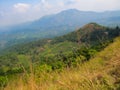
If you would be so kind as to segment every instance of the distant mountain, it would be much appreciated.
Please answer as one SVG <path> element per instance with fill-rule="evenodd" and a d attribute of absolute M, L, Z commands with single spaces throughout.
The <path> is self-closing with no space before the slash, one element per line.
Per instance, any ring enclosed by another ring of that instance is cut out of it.
<path fill-rule="evenodd" d="M 63 26 L 79 27 L 80 27 L 88 23 L 92 22 L 96 22 L 100 24 L 104 24 L 109 25 L 109 22 L 106 22 L 110 20 L 108 19 L 111 19 L 111 21 L 112 24 L 116 23 L 114 19 L 115 18 L 115 19 L 117 18 L 119 22 L 120 18 L 117 17 L 120 17 L 120 11 L 113 11 L 99 12 L 85 11 L 81 11 L 74 9 L 68 9 L 70 10 L 66 10 L 54 15 L 46 16 L 43 17 L 38 20 L 31 23 L 33 25 L 40 27 L 47 28 Z M 117 23 L 120 24 L 120 22 Z M 110 18 L 114 18 L 112 19 Z"/>
<path fill-rule="evenodd" d="M 28 42 L 33 40 L 45 38 L 51 38 L 53 37 L 62 35 L 75 30 L 84 25 L 87 23 L 92 22 L 96 22 L 103 25 L 109 25 L 113 26 L 116 25 L 120 25 L 120 11 L 115 11 L 99 12 L 85 11 L 81 11 L 74 9 L 68 9 L 70 10 L 65 10 L 57 14 L 45 16 L 41 18 L 38 20 L 31 22 L 25 23 L 15 26 L 10 27 L 6 27 L 4 31 L 4 28 L 1 28 L 0 33 L 0 48 L 6 47 L 9 46 L 20 43 Z"/>

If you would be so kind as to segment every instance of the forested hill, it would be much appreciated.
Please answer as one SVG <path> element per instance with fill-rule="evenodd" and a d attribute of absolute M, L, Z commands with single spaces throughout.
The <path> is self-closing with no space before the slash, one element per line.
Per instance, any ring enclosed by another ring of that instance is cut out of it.
<path fill-rule="evenodd" d="M 102 43 L 108 41 L 106 40 L 111 40 L 116 37 L 119 36 L 120 32 L 120 29 L 117 25 L 115 28 L 111 28 L 99 25 L 100 24 L 94 23 L 90 23 L 83 26 L 83 27 L 76 30 L 72 32 L 62 36 L 57 37 L 51 40 L 51 42 L 52 44 L 66 41 L 75 42 L 79 44 L 84 44 L 93 45 Z"/>
<path fill-rule="evenodd" d="M 113 39 L 114 38 L 120 35 L 120 29 L 117 25 L 115 28 L 111 28 L 99 25 L 100 24 L 94 23 L 90 23 L 83 26 L 83 27 L 76 30 L 72 32 L 65 35 L 61 36 L 51 39 L 43 39 L 35 41 L 28 43 L 27 43 L 16 45 L 12 47 L 6 49 L 6 50 L 3 51 L 11 51 L 9 52 L 14 51 L 24 53 L 30 53 L 28 52 L 32 51 L 37 48 L 43 47 L 45 45 L 53 45 L 61 43 L 66 41 L 69 42 L 70 42 L 81 45 L 86 45 L 90 46 L 88 45 L 93 46 L 91 45 L 95 46 L 93 45 L 103 44 L 103 43 Z"/>
<path fill-rule="evenodd" d="M 65 35 L 51 39 L 44 39 L 28 43 L 25 43 L 20 45 L 16 45 L 12 47 L 6 49 L 0 56 L 0 86 L 2 85 L 6 85 L 8 81 L 7 79 L 6 81 L 6 77 L 13 75 L 18 74 L 25 72 L 31 73 L 31 65 L 33 66 L 34 70 L 39 70 L 39 72 L 37 71 L 39 73 L 44 71 L 46 72 L 54 71 L 60 71 L 64 69 L 65 68 L 69 68 L 78 66 L 78 65 L 88 61 L 98 52 L 102 50 L 111 43 L 112 43 L 113 39 L 119 36 L 120 34 L 120 29 L 117 25 L 115 28 L 110 28 L 99 25 L 95 23 L 89 23 L 81 28 Z"/>
<path fill-rule="evenodd" d="M 104 50 L 104 48 L 111 44 L 117 36 L 118 38 L 120 34 L 120 29 L 117 25 L 115 28 L 110 28 L 99 25 L 95 23 L 89 23 L 81 28 L 65 35 L 51 39 L 44 39 L 28 43 L 25 43 L 20 45 L 16 45 L 12 47 L 6 49 L 0 56 L 0 89 L 4 87 L 6 88 L 10 87 L 7 85 L 10 85 L 10 82 L 14 83 L 13 80 L 15 80 L 15 77 L 19 77 L 19 76 L 23 75 L 25 81 L 24 82 L 26 85 L 27 83 L 25 82 L 29 82 L 28 79 L 32 77 L 29 75 L 35 75 L 35 80 L 39 80 L 34 82 L 42 82 L 38 79 L 45 81 L 43 79 L 46 77 L 41 78 L 41 74 L 42 75 L 49 73 L 54 73 L 54 71 L 60 73 L 67 69 L 75 68 L 81 66 L 93 59 L 90 58 L 94 58 L 99 52 Z M 99 57 L 96 64 L 99 65 L 103 65 L 102 64 L 101 60 L 99 63 Z M 116 43 L 118 43 L 117 46 L 119 43 L 119 41 Z M 104 55 L 104 59 L 106 59 L 105 57 Z M 119 78 L 118 76 L 117 79 Z M 108 88 L 108 83 L 107 86 Z"/>
<path fill-rule="evenodd" d="M 80 42 L 78 43 L 82 42 L 80 43 L 86 42 L 90 41 L 91 43 L 92 41 L 95 42 L 97 41 L 91 39 L 95 38 L 93 39 L 98 39 L 98 37 L 101 38 L 101 35 L 98 34 L 105 33 L 107 29 L 107 27 L 102 26 L 95 23 L 90 23 L 88 24 L 83 26 L 83 27 L 76 30 L 75 31 L 65 35 L 58 37 L 54 39 L 53 38 L 53 42 L 57 42 L 61 41 L 62 42 L 66 40 L 74 42 Z M 103 35 L 102 36 L 103 38 Z M 85 40 L 86 38 L 86 41 Z"/>

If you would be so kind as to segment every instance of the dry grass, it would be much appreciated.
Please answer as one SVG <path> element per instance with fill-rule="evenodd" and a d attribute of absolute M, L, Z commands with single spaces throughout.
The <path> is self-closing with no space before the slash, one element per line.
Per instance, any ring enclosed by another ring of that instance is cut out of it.
<path fill-rule="evenodd" d="M 114 43 L 110 45 L 101 52 L 97 54 L 97 56 L 84 64 L 79 66 L 79 67 L 68 69 L 66 69 L 61 72 L 44 73 L 40 73 L 36 75 L 37 74 L 31 73 L 29 76 L 25 73 L 15 80 L 9 83 L 4 89 L 5 90 L 116 90 L 115 81 L 116 83 L 116 78 L 111 75 L 110 72 L 116 70 L 116 67 L 119 67 L 120 69 L 120 38 L 117 38 Z M 119 72 L 118 74 L 120 74 Z"/>

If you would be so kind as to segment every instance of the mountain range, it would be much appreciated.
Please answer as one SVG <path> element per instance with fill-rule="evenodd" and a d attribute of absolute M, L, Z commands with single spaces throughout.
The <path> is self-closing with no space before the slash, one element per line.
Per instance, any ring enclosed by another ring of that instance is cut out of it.
<path fill-rule="evenodd" d="M 96 22 L 103 25 L 110 26 L 120 25 L 120 11 L 113 11 L 99 12 L 85 11 L 81 11 L 74 9 L 68 9 L 70 10 L 65 10 L 59 13 L 51 15 L 45 16 L 39 19 L 32 22 L 29 22 L 14 26 L 9 27 L 1 28 L 0 33 L 0 47 L 1 49 L 7 47 L 17 44 L 31 41 L 44 38 L 52 38 L 58 36 L 63 35 L 69 32 L 73 31 L 86 24 L 87 23 L 92 22 Z"/>

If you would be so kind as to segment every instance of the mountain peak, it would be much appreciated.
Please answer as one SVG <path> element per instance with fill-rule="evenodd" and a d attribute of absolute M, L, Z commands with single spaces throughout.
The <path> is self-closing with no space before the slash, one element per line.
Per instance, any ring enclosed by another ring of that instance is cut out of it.
<path fill-rule="evenodd" d="M 77 9 L 73 9 L 75 8 L 66 10 L 64 11 L 80 11 Z"/>
<path fill-rule="evenodd" d="M 99 30 L 104 28 L 104 27 L 96 23 L 92 22 L 93 23 L 89 23 L 83 26 L 82 29 L 84 30 L 88 29 L 87 30 L 89 29 L 90 30 Z"/>
<path fill-rule="evenodd" d="M 65 10 L 60 13 L 70 13 L 81 12 L 79 10 L 75 9 L 67 9 L 69 10 Z"/>

